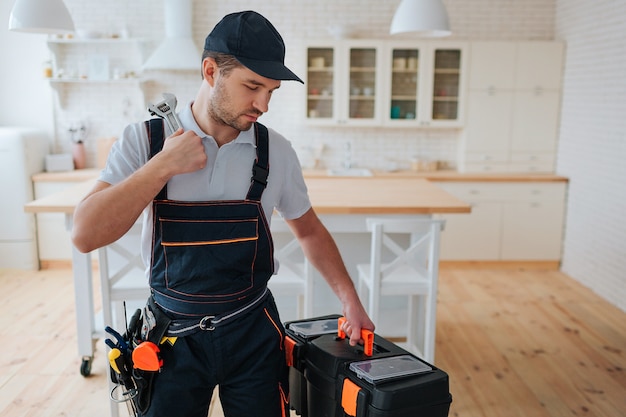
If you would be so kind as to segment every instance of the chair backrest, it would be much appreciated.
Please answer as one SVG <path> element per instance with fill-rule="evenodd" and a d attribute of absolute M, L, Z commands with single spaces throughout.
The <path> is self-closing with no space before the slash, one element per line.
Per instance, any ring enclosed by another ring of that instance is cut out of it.
<path fill-rule="evenodd" d="M 284 274 L 286 269 L 290 269 L 294 274 L 299 275 L 304 283 L 305 277 L 305 263 L 303 254 L 298 241 L 295 237 L 285 244 L 279 247 L 275 247 L 274 257 L 276 263 L 277 275 Z"/>
<path fill-rule="evenodd" d="M 274 295 L 285 296 L 297 296 L 297 314 L 293 319 L 302 319 L 313 315 L 313 294 L 314 290 L 313 275 L 313 268 L 306 258 L 297 239 L 285 221 L 278 216 L 273 216 L 271 228 L 274 244 L 274 255 L 277 271 L 276 275 L 271 278 L 268 284 Z"/>
<path fill-rule="evenodd" d="M 149 282 L 145 272 L 145 267 L 140 256 L 141 240 L 141 222 L 136 222 L 125 235 L 115 242 L 98 249 L 103 320 L 105 325 L 109 325 L 117 329 L 122 329 L 126 327 L 125 312 L 134 310 L 123 307 L 122 302 L 130 302 L 129 306 L 138 307 L 144 305 L 150 293 Z"/>
<path fill-rule="evenodd" d="M 124 236 L 117 241 L 104 247 L 100 248 L 98 252 L 100 269 L 102 279 L 108 279 L 107 283 L 110 288 L 114 287 L 120 281 L 130 276 L 141 276 L 144 282 L 142 283 L 144 287 L 148 288 L 148 280 L 145 276 L 145 266 L 143 263 L 140 252 L 141 244 L 141 224 L 137 221 Z"/>
<path fill-rule="evenodd" d="M 371 259 L 371 277 L 377 281 L 383 281 L 395 271 L 402 269 L 403 271 L 414 270 L 417 276 L 426 279 L 437 273 L 437 264 L 439 249 L 440 233 L 446 221 L 440 219 L 420 218 L 367 218 L 367 229 L 372 232 Z"/>
<path fill-rule="evenodd" d="M 274 258 L 277 263 L 276 268 L 279 275 L 283 272 L 288 269 L 300 276 L 303 282 L 305 278 L 304 271 L 304 255 L 298 242 L 285 220 L 277 215 L 272 218 L 271 230 L 274 242 Z"/>

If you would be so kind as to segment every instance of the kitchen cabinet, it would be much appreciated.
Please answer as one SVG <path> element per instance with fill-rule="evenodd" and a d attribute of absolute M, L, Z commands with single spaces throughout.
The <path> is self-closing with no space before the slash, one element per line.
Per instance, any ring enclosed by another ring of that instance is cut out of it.
<path fill-rule="evenodd" d="M 72 86 L 98 85 L 104 88 L 109 88 L 113 85 L 119 85 L 125 90 L 130 86 L 137 88 L 143 96 L 142 86 L 145 81 L 141 76 L 141 66 L 144 60 L 146 43 L 143 39 L 122 38 L 66 39 L 50 38 L 47 44 L 53 55 L 53 68 L 50 80 L 51 85 L 57 93 L 61 107 L 65 104 Z"/>
<path fill-rule="evenodd" d="M 559 261 L 561 257 L 565 210 L 566 182 L 436 182 L 438 186 L 458 198 L 472 204 L 472 214 L 462 216 L 453 214 L 440 216 L 446 219 L 446 227 L 442 235 L 441 260 L 478 260 Z"/>
<path fill-rule="evenodd" d="M 481 201 L 477 199 L 465 200 L 471 203 L 472 208 L 471 213 L 465 216 L 453 215 L 441 215 L 446 221 L 445 229 L 441 239 L 441 260 L 465 260 L 480 261 L 500 259 L 500 240 L 501 208 L 499 202 L 487 201 Z"/>
<path fill-rule="evenodd" d="M 68 218 L 63 212 L 39 212 L 35 213 L 37 224 L 37 241 L 40 263 L 63 261 L 70 261 L 72 257 L 72 249 L 70 235 L 66 222 Z M 32 176 L 35 199 L 41 199 L 58 193 L 73 187 L 78 183 L 97 177 L 100 169 L 85 169 L 62 172 L 40 172 Z"/>
<path fill-rule="evenodd" d="M 353 40 L 349 42 L 320 42 L 308 47 L 307 52 L 307 120 L 310 124 L 323 125 L 376 126 L 381 124 L 382 60 L 382 43 L 377 41 Z"/>
<path fill-rule="evenodd" d="M 558 136 L 563 55 L 563 43 L 550 41 L 528 41 L 524 42 L 472 42 L 470 48 L 470 62 L 468 71 L 467 112 L 466 129 L 462 137 L 460 170 L 467 172 L 485 171 L 520 172 L 553 172 Z"/>
<path fill-rule="evenodd" d="M 306 122 L 313 125 L 378 126 L 397 127 L 460 127 L 463 119 L 464 64 L 466 56 L 464 43 L 440 42 L 394 42 L 370 40 L 347 40 L 343 41 L 318 41 L 307 46 L 307 71 Z"/>
<path fill-rule="evenodd" d="M 463 119 L 463 100 L 462 96 L 466 55 L 464 43 L 421 43 L 409 42 L 403 43 L 395 42 L 386 45 L 384 79 L 387 84 L 385 90 L 384 124 L 387 126 L 412 127 L 420 126 L 425 127 L 460 127 Z"/>
<path fill-rule="evenodd" d="M 72 252 L 70 233 L 67 228 L 65 222 L 65 217 L 63 213 L 36 213 L 37 225 L 37 238 L 39 257 L 40 262 L 65 260 L 66 261 L 71 260 Z M 35 199 L 39 199 L 59 192 L 76 184 L 75 182 L 69 181 L 46 182 L 34 181 L 34 188 Z"/>
<path fill-rule="evenodd" d="M 528 201 L 506 202 L 502 203 L 502 222 L 501 239 L 502 245 L 500 257 L 506 260 L 560 260 L 564 218 L 564 204 L 559 197 L 561 193 L 556 193 L 553 199 L 532 199 Z"/>

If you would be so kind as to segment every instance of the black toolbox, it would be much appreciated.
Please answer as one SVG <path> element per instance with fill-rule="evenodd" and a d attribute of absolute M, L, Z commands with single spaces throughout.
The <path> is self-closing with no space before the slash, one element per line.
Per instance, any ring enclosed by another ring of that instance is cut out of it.
<path fill-rule="evenodd" d="M 287 356 L 290 363 L 290 407 L 303 417 L 415 417 L 447 417 L 452 399 L 449 390 L 448 374 L 411 354 L 393 343 L 377 335 L 373 335 L 373 351 L 371 356 L 365 354 L 366 346 L 350 346 L 348 340 L 338 336 L 337 332 L 339 315 L 333 315 L 286 323 L 287 339 Z"/>

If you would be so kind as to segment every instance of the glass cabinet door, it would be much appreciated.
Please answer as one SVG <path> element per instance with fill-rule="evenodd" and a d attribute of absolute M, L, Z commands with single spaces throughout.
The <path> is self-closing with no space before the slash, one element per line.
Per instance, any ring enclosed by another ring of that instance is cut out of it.
<path fill-rule="evenodd" d="M 307 117 L 310 119 L 324 119 L 328 120 L 336 117 L 335 95 L 333 90 L 335 79 L 335 68 L 336 62 L 334 49 L 331 47 L 321 47 L 319 48 L 309 48 L 307 59 L 308 64 L 307 75 Z"/>
<path fill-rule="evenodd" d="M 349 97 L 348 119 L 376 119 L 376 100 L 377 88 L 376 84 L 377 56 L 377 52 L 376 48 L 361 47 L 352 47 L 349 51 L 349 77 L 348 84 L 344 87 L 348 89 L 346 96 Z"/>
<path fill-rule="evenodd" d="M 391 68 L 391 72 L 390 87 L 391 91 L 389 108 L 391 113 L 387 116 L 393 121 L 406 120 L 414 120 L 417 118 L 419 102 L 418 98 L 419 92 L 419 50 L 415 49 L 392 49 L 391 60 L 388 64 Z"/>
<path fill-rule="evenodd" d="M 433 121 L 438 120 L 458 120 L 459 116 L 459 99 L 461 68 L 461 50 L 457 49 L 436 49 L 434 52 L 434 72 L 432 102 L 432 112 L 431 117 Z"/>

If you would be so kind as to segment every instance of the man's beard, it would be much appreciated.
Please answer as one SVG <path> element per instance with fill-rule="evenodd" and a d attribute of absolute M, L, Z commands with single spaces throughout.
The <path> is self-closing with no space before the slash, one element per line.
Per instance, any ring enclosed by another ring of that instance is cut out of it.
<path fill-rule="evenodd" d="M 228 126 L 240 131 L 245 131 L 249 130 L 253 123 L 249 121 L 241 121 L 240 116 L 248 114 L 254 114 L 260 116 L 263 114 L 255 109 L 250 109 L 243 112 L 236 112 L 230 108 L 231 99 L 222 82 L 218 82 L 213 93 L 213 100 L 209 103 L 208 115 L 219 124 Z"/>

